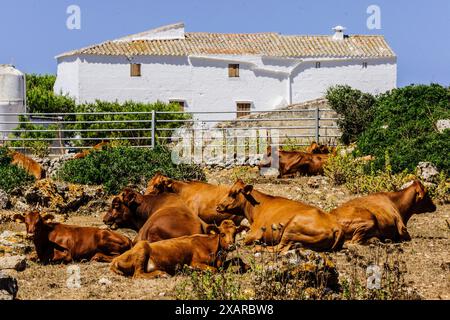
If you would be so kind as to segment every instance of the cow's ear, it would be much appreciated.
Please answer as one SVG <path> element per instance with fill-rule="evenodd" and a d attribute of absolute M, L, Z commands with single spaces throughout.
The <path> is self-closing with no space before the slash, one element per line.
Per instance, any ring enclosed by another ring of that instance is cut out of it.
<path fill-rule="evenodd" d="M 206 234 L 220 234 L 220 232 L 219 228 L 215 225 L 208 225 L 206 228 Z"/>
<path fill-rule="evenodd" d="M 13 220 L 17 222 L 23 222 L 21 223 L 25 222 L 25 216 L 24 216 L 20 214 L 16 214 L 13 216 Z"/>
<path fill-rule="evenodd" d="M 136 201 L 136 193 L 130 190 L 126 190 L 123 195 L 123 203 L 127 205 L 128 206 L 132 204 Z"/>
<path fill-rule="evenodd" d="M 46 214 L 42 219 L 45 221 L 53 220 L 56 218 L 51 214 Z"/>
<path fill-rule="evenodd" d="M 174 183 L 173 179 L 169 178 L 168 177 L 165 181 L 165 186 L 170 189 L 173 187 L 173 181 Z"/>
<path fill-rule="evenodd" d="M 250 195 L 253 190 L 253 185 L 245 185 L 242 190 L 242 193 L 245 195 Z"/>
<path fill-rule="evenodd" d="M 241 225 L 236 229 L 236 234 L 238 234 L 242 232 L 250 230 L 251 229 L 247 226 Z"/>

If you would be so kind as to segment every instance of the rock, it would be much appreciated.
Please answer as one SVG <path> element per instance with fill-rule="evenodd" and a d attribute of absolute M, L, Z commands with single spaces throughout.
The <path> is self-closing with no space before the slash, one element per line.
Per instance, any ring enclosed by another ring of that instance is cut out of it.
<path fill-rule="evenodd" d="M 56 182 L 50 179 L 45 179 L 38 181 L 25 192 L 25 200 L 30 205 L 39 205 L 54 211 L 61 213 L 73 212 L 78 210 L 81 207 L 89 203 L 91 200 L 103 197 L 105 194 L 101 186 L 95 186 L 95 187 L 62 183 L 60 182 Z"/>
<path fill-rule="evenodd" d="M 18 290 L 18 285 L 17 281 L 14 277 L 7 275 L 4 274 L 0 272 L 0 300 L 13 300 L 16 298 Z"/>
<path fill-rule="evenodd" d="M 14 255 L 22 255 L 31 252 L 32 247 L 26 240 L 24 234 L 10 231 L 5 231 L 0 234 L 0 256 L 5 254 Z"/>
<path fill-rule="evenodd" d="M 417 175 L 424 181 L 427 182 L 435 183 L 439 177 L 439 172 L 436 167 L 435 165 L 434 165 L 430 162 L 419 162 L 418 166 L 416 168 Z"/>
<path fill-rule="evenodd" d="M 16 200 L 12 207 L 16 211 L 24 213 L 25 212 L 29 211 L 31 207 L 27 204 L 19 200 Z"/>
<path fill-rule="evenodd" d="M 249 219 L 244 218 L 241 222 L 240 225 L 243 226 L 250 228 L 251 225 L 250 224 L 248 220 Z"/>
<path fill-rule="evenodd" d="M 319 188 L 322 182 L 322 178 L 318 176 L 313 176 L 315 177 L 310 177 L 307 182 L 307 184 L 310 188 L 314 188 L 315 189 Z"/>
<path fill-rule="evenodd" d="M 279 170 L 277 168 L 273 168 L 269 167 L 270 168 L 264 168 L 264 167 L 260 169 L 260 175 L 266 177 L 274 177 L 274 178 L 278 177 L 279 174 Z"/>
<path fill-rule="evenodd" d="M 450 128 L 450 119 L 441 119 L 436 122 L 436 126 L 439 132 L 442 133 L 446 130 Z"/>
<path fill-rule="evenodd" d="M 0 209 L 8 209 L 10 206 L 10 200 L 8 195 L 4 190 L 0 189 Z"/>
<path fill-rule="evenodd" d="M 97 282 L 101 285 L 108 286 L 112 285 L 112 281 L 108 280 L 110 279 L 104 278 L 102 278 Z"/>
<path fill-rule="evenodd" d="M 11 269 L 13 269 L 17 271 L 23 271 L 25 270 L 27 265 L 26 262 L 26 257 L 22 255 L 17 255 L 15 256 L 8 256 L 0 257 L 0 270 Z"/>

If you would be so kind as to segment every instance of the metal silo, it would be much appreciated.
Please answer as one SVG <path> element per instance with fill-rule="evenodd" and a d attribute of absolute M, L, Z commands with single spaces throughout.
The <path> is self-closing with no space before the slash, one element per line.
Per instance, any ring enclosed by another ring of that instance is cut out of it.
<path fill-rule="evenodd" d="M 0 137 L 2 140 L 6 138 L 10 132 L 6 131 L 16 128 L 17 124 L 6 122 L 18 122 L 19 118 L 17 115 L 7 115 L 10 114 L 25 112 L 26 98 L 25 75 L 21 72 L 11 65 L 0 65 Z"/>

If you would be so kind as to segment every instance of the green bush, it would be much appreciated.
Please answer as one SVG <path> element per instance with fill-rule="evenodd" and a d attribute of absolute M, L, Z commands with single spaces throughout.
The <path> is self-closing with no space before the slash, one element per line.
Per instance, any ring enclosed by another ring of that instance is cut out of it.
<path fill-rule="evenodd" d="M 88 114 L 76 116 L 75 121 L 124 121 L 137 120 L 146 122 L 98 123 L 79 123 L 65 126 L 69 129 L 78 130 L 100 130 L 111 129 L 111 131 L 84 132 L 80 131 L 80 135 L 84 138 L 96 138 L 93 140 L 81 140 L 77 146 L 94 145 L 98 143 L 98 139 L 119 138 L 129 137 L 133 139 L 118 141 L 124 141 L 131 145 L 151 145 L 151 115 L 147 114 L 118 114 L 96 115 Z M 167 104 L 158 101 L 152 104 L 144 103 L 137 103 L 130 101 L 124 103 L 97 101 L 95 103 L 78 105 L 75 109 L 76 112 L 83 113 L 106 112 L 149 112 L 154 111 L 180 111 L 180 105 L 175 103 Z M 189 118 L 185 114 L 169 113 L 157 115 L 157 120 L 179 120 Z M 158 123 L 158 128 L 177 128 L 183 123 L 175 122 L 165 123 Z M 164 137 L 171 136 L 172 130 L 160 131 L 156 130 L 156 137 Z M 125 129 L 149 129 L 140 131 L 119 131 Z M 120 129 L 115 132 L 114 129 Z"/>
<path fill-rule="evenodd" d="M 356 141 L 362 132 L 366 129 L 373 119 L 373 108 L 376 101 L 376 98 L 370 94 L 364 93 L 359 90 L 354 89 L 349 86 L 338 85 L 338 86 L 331 87 L 327 90 L 326 97 L 331 108 L 339 114 L 340 118 L 337 122 L 341 132 L 341 141 L 347 145 Z"/>
<path fill-rule="evenodd" d="M 205 180 L 205 175 L 199 166 L 184 164 L 177 165 L 172 162 L 170 151 L 164 147 L 158 146 L 154 149 L 125 147 L 112 147 L 99 151 L 94 151 L 84 158 L 67 161 L 57 173 L 57 178 L 67 182 L 92 185 L 104 185 L 106 191 L 112 194 L 119 193 L 126 185 L 145 183 L 158 171 L 166 175 L 176 179 L 192 179 Z"/>
<path fill-rule="evenodd" d="M 70 97 L 62 95 L 55 95 L 53 91 L 53 87 L 57 76 L 51 75 L 43 75 L 29 74 L 26 76 L 27 90 L 27 98 L 28 112 L 33 113 L 58 113 L 73 112 L 75 105 L 75 101 Z"/>
<path fill-rule="evenodd" d="M 351 192 L 356 194 L 361 193 L 365 194 L 377 192 L 396 191 L 400 189 L 403 184 L 416 178 L 414 175 L 408 173 L 406 170 L 397 174 L 393 174 L 390 162 L 390 155 L 386 152 L 384 156 L 385 166 L 382 170 L 375 170 L 373 161 L 364 161 L 355 157 L 353 154 L 342 155 L 338 152 L 336 156 L 330 157 L 324 168 L 325 175 L 336 185 L 344 185 Z"/>
<path fill-rule="evenodd" d="M 384 157 L 385 151 L 389 152 L 393 172 L 397 173 L 406 170 L 413 171 L 420 161 L 430 161 L 446 174 L 450 174 L 450 157 L 448 156 L 450 148 L 450 130 L 439 133 L 436 128 L 436 122 L 440 119 L 450 119 L 450 89 L 436 84 L 430 85 L 413 85 L 393 90 L 378 97 L 374 111 L 374 118 L 363 134 L 359 137 L 357 145 L 359 150 L 362 154 L 370 154 L 376 157 L 374 164 L 376 169 L 381 169 L 385 164 Z"/>
<path fill-rule="evenodd" d="M 15 189 L 15 188 L 22 187 L 34 181 L 33 177 L 29 175 L 22 169 L 14 165 L 11 165 L 11 158 L 8 149 L 4 147 L 0 147 L 0 189 L 1 189 L 8 193 Z"/>
<path fill-rule="evenodd" d="M 42 125 L 33 124 L 24 117 L 22 115 L 20 118 L 21 125 L 20 123 L 16 128 L 16 130 L 34 130 L 36 131 L 31 131 L 15 132 L 9 135 L 9 138 L 14 139 L 20 138 L 24 140 L 18 141 L 9 141 L 7 145 L 18 148 L 22 148 L 30 150 L 32 154 L 39 157 L 43 157 L 47 156 L 50 152 L 50 145 L 52 141 L 46 139 L 56 139 L 56 132 L 37 131 L 40 130 L 55 130 L 59 127 L 56 125 L 49 125 L 46 127 Z M 32 140 L 26 140 L 24 139 L 34 139 Z"/>

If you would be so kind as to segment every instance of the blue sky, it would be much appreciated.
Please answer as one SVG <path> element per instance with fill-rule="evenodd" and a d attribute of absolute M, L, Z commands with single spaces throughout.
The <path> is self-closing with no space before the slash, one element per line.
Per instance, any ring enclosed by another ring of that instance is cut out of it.
<path fill-rule="evenodd" d="M 0 0 L 0 63 L 12 63 L 23 71 L 30 73 L 56 73 L 56 63 L 54 56 L 60 53 L 129 34 L 140 32 L 163 25 L 181 21 L 185 22 L 187 31 L 222 32 L 226 33 L 277 32 L 284 34 L 331 34 L 331 27 L 340 24 L 346 27 L 349 34 L 383 34 L 398 57 L 398 85 L 403 86 L 412 83 L 426 83 L 435 82 L 450 86 L 450 0 L 430 0 L 426 1 L 412 0 L 312 0 L 308 1 L 296 0 L 223 1 L 207 0 L 146 0 L 12 0 Z M 67 7 L 74 4 L 81 8 L 81 30 L 70 30 L 66 28 Z M 366 12 L 368 6 L 374 4 L 381 8 L 381 30 L 371 30 L 367 28 L 366 21 L 369 16 Z"/>

